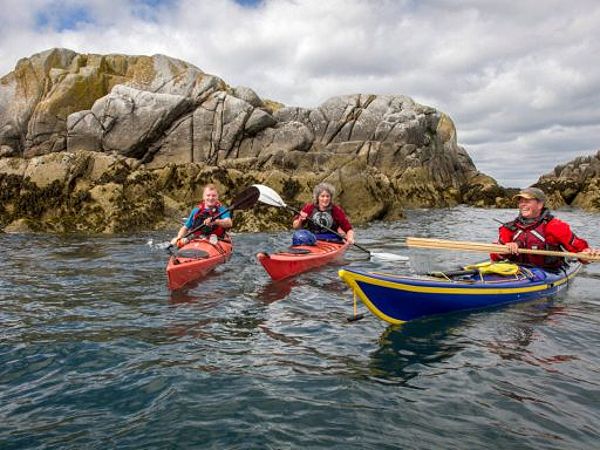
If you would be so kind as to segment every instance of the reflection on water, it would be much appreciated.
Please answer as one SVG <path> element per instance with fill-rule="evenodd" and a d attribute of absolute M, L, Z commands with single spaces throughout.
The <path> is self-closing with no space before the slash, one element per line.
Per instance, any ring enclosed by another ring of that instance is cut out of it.
<path fill-rule="evenodd" d="M 283 279 L 285 280 L 273 281 L 269 281 L 257 289 L 256 296 L 259 300 L 266 304 L 272 303 L 286 298 L 291 292 L 296 283 L 295 279 Z"/>
<path fill-rule="evenodd" d="M 465 346 L 456 339 L 456 331 L 465 321 L 463 314 L 449 315 L 442 318 L 434 318 L 411 322 L 400 325 L 391 325 L 382 333 L 378 340 L 379 348 L 370 354 L 369 367 L 373 376 L 379 378 L 410 385 L 409 381 L 421 373 L 423 366 L 438 364 L 452 357 Z"/>
<path fill-rule="evenodd" d="M 522 304 L 497 307 L 485 310 L 460 312 L 387 327 L 378 340 L 379 347 L 371 353 L 369 366 L 374 377 L 410 385 L 409 380 L 422 373 L 423 367 L 442 363 L 473 344 L 463 340 L 464 329 L 470 327 L 478 317 L 493 312 L 505 311 L 505 315 L 498 316 L 503 319 L 501 325 L 494 325 L 499 332 L 485 341 L 480 341 L 478 345 L 484 345 L 487 351 L 503 360 L 516 360 L 528 364 L 539 366 L 549 371 L 556 370 L 551 367 L 554 363 L 575 360 L 575 356 L 562 354 L 545 357 L 539 357 L 528 347 L 540 337 L 535 335 L 540 325 L 551 326 L 557 324 L 561 317 L 569 313 L 567 307 L 558 303 L 561 299 L 556 297 L 540 299 Z"/>
<path fill-rule="evenodd" d="M 556 372 L 555 364 L 579 359 L 576 355 L 562 353 L 558 354 L 551 354 L 542 356 L 538 354 L 537 348 L 530 348 L 543 338 L 539 327 L 560 327 L 561 320 L 568 320 L 568 308 L 562 302 L 566 296 L 564 292 L 560 295 L 555 297 L 541 299 L 523 304 L 514 306 L 512 310 L 515 314 L 511 314 L 512 320 L 503 324 L 502 328 L 496 337 L 487 344 L 488 350 L 503 360 L 519 361 L 526 364 L 540 367 L 549 372 Z"/>

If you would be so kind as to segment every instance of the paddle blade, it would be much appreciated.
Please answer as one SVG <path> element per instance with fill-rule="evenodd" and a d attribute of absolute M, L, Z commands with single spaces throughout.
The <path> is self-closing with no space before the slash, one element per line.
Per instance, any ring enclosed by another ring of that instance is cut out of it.
<path fill-rule="evenodd" d="M 250 186 L 237 195 L 231 204 L 230 209 L 238 209 L 243 210 L 252 208 L 256 203 L 259 199 L 260 195 L 260 191 L 254 186 Z"/>
<path fill-rule="evenodd" d="M 257 188 L 259 192 L 259 196 L 258 201 L 272 206 L 281 207 L 288 207 L 285 203 L 281 198 L 278 193 L 271 188 L 264 185 L 256 184 L 251 187 Z"/>
<path fill-rule="evenodd" d="M 383 260 L 394 261 L 408 261 L 409 257 L 401 255 L 391 253 L 381 252 L 371 252 L 370 254 L 371 258 Z"/>

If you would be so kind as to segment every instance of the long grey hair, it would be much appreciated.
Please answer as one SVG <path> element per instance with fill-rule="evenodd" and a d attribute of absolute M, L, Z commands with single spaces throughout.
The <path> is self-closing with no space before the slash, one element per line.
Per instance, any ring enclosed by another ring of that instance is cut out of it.
<path fill-rule="evenodd" d="M 328 183 L 324 182 L 322 182 L 315 186 L 314 190 L 313 191 L 313 200 L 315 205 L 318 204 L 318 198 L 321 193 L 325 191 L 329 193 L 331 197 L 331 203 L 333 203 L 333 199 L 335 194 L 335 190 L 334 186 Z"/>

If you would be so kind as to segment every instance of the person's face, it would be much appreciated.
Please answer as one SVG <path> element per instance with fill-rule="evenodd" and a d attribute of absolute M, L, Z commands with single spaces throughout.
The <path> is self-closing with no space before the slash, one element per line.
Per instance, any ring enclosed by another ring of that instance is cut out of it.
<path fill-rule="evenodd" d="M 218 199 L 218 194 L 216 190 L 212 189 L 205 189 L 203 193 L 203 200 L 205 205 L 210 207 L 215 205 L 217 203 Z"/>
<path fill-rule="evenodd" d="M 529 219 L 536 218 L 540 215 L 544 205 L 544 203 L 538 200 L 534 199 L 527 199 L 519 196 L 518 201 L 518 207 L 521 215 L 525 218 Z"/>
<path fill-rule="evenodd" d="M 328 207 L 331 201 L 331 196 L 328 191 L 323 191 L 319 194 L 318 199 L 318 203 L 320 208 L 324 208 Z"/>

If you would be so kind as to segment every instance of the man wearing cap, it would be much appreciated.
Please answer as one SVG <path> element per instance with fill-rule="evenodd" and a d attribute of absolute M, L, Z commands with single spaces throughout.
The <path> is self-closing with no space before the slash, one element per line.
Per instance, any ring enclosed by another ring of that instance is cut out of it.
<path fill-rule="evenodd" d="M 554 217 L 545 206 L 546 196 L 542 190 L 534 187 L 522 189 L 514 198 L 518 201 L 519 215 L 514 221 L 503 224 L 499 229 L 498 243 L 506 245 L 510 253 L 501 255 L 495 254 L 491 255 L 492 260 L 508 259 L 517 262 L 541 267 L 558 269 L 565 263 L 563 258 L 524 254 L 519 254 L 519 249 L 532 249 L 577 252 L 582 252 L 596 256 L 600 254 L 598 250 L 590 248 L 587 242 L 574 234 L 568 224 Z"/>

